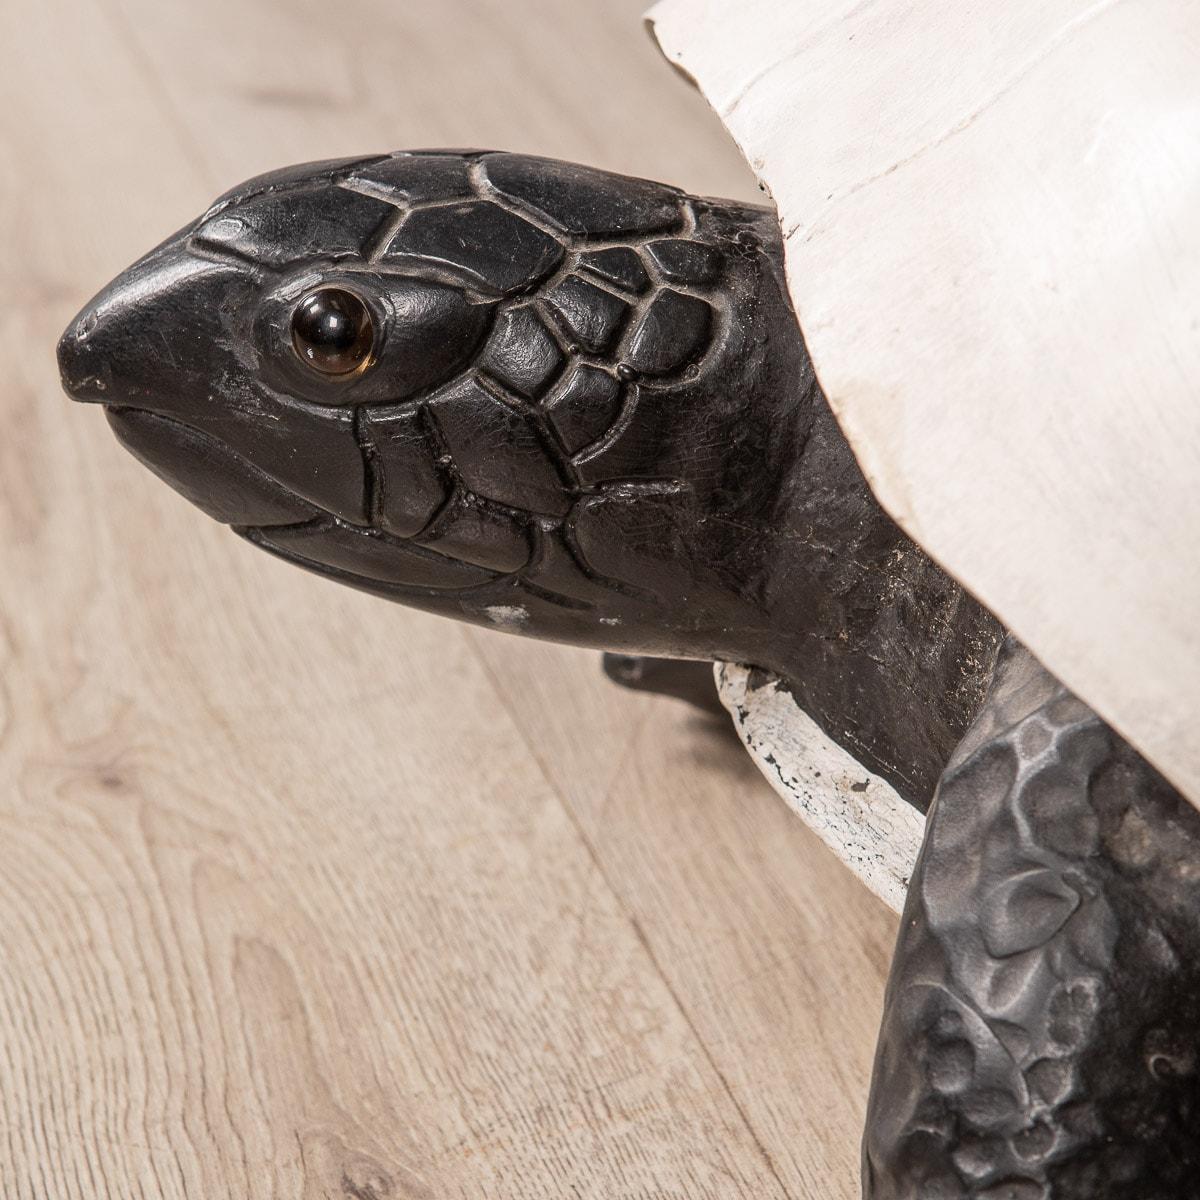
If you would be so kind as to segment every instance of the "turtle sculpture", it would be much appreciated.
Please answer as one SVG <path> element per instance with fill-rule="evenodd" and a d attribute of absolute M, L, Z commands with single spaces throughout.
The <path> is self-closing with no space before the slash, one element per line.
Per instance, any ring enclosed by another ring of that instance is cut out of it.
<path fill-rule="evenodd" d="M 1200 1099 L 1200 814 L 1135 750 L 1050 674 L 886 516 L 873 497 L 819 386 L 784 285 L 780 232 L 772 209 L 691 196 L 670 187 L 555 161 L 504 153 L 434 150 L 311 164 L 250 180 L 130 268 L 77 316 L 58 346 L 64 387 L 74 399 L 101 403 L 118 438 L 148 467 L 207 513 L 274 555 L 385 598 L 508 630 L 632 655 L 745 663 L 786 690 L 826 735 L 928 819 L 924 849 L 912 877 L 887 998 L 864 1143 L 864 1194 L 872 1199 L 1195 1197 Z"/>

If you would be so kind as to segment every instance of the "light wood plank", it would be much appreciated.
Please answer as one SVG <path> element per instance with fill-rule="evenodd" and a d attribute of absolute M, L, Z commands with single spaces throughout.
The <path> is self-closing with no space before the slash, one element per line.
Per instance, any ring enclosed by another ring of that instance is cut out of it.
<path fill-rule="evenodd" d="M 606 876 L 637 923 L 656 962 L 791 1197 L 849 1200 L 858 1196 L 858 1145 L 886 972 L 895 936 L 895 918 L 786 807 L 767 786 L 728 727 L 669 701 L 632 711 L 623 697 L 587 673 L 563 687 L 562 650 L 549 646 L 528 649 L 502 634 L 473 633 L 494 673 L 508 680 L 510 702 L 528 744 L 579 822 Z"/>

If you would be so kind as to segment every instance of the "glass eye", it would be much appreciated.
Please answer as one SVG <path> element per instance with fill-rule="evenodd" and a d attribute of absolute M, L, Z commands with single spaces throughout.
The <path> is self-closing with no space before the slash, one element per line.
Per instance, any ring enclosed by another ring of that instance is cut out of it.
<path fill-rule="evenodd" d="M 352 292 L 337 287 L 326 287 L 312 291 L 302 298 L 293 312 L 291 324 L 293 348 L 308 366 L 325 375 L 338 376 L 350 374 L 362 368 L 369 360 L 374 345 L 374 328 L 370 312 L 361 298 Z"/>

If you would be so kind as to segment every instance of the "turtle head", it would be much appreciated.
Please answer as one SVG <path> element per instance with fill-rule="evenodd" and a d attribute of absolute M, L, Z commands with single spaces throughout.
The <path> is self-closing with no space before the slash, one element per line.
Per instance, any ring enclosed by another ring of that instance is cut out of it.
<path fill-rule="evenodd" d="M 255 179 L 218 200 L 204 215 L 134 264 L 90 302 L 65 332 L 57 349 L 64 386 L 73 399 L 101 402 L 119 439 L 152 470 L 216 519 L 241 528 L 309 521 L 322 515 L 357 524 L 366 524 L 364 458 L 356 437 L 356 414 L 362 405 L 404 401 L 447 378 L 467 364 L 492 319 L 494 302 L 446 278 L 447 272 L 395 273 L 371 261 L 372 238 L 381 238 L 399 214 L 396 206 L 338 185 L 358 162 L 309 165 Z"/>
<path fill-rule="evenodd" d="M 119 439 L 145 465 L 199 507 L 263 548 L 338 580 L 431 610 L 541 636 L 660 654 L 745 656 L 752 631 L 767 635 L 774 511 L 788 466 L 813 419 L 811 368 L 780 284 L 778 236 L 769 210 L 690 198 L 673 188 L 552 161 L 505 154 L 420 152 L 301 166 L 244 183 L 123 273 L 72 322 L 58 346 L 64 387 L 74 399 L 101 403 Z"/>

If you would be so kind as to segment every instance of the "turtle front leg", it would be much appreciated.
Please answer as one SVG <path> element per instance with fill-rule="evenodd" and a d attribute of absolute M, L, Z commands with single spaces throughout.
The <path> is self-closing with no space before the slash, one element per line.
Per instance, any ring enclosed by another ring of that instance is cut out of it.
<path fill-rule="evenodd" d="M 682 700 L 704 713 L 723 718 L 727 716 L 716 691 L 712 662 L 610 653 L 605 652 L 602 657 L 604 673 L 610 680 L 627 689 L 671 697 Z"/>
<path fill-rule="evenodd" d="M 909 892 L 886 999 L 864 1142 L 864 1196 L 869 1200 L 1086 1200 L 1196 1197 L 1200 1147 L 1200 813 L 1097 716 L 1010 639 L 1005 645 L 989 699 L 942 776 Z"/>

